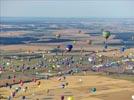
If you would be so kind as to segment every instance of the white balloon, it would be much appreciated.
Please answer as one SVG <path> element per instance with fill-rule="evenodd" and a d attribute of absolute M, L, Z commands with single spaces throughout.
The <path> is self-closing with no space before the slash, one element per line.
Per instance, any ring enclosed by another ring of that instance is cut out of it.
<path fill-rule="evenodd" d="M 52 70 L 47 71 L 50 73 L 51 71 Z"/>
<path fill-rule="evenodd" d="M 101 53 L 99 56 L 100 57 L 102 57 Z"/>
<path fill-rule="evenodd" d="M 79 82 L 82 82 L 82 79 L 80 77 Z"/>
<path fill-rule="evenodd" d="M 134 100 L 134 95 L 132 95 L 132 100 Z"/>
<path fill-rule="evenodd" d="M 92 63 L 93 59 L 89 57 L 88 60 L 90 63 L 91 61 Z"/>
<path fill-rule="evenodd" d="M 57 65 L 57 68 L 60 68 L 60 65 Z"/>
<path fill-rule="evenodd" d="M 27 91 L 25 90 L 27 89 L 23 89 L 23 92 Z"/>
<path fill-rule="evenodd" d="M 9 62 L 6 63 L 8 67 L 10 64 Z"/>

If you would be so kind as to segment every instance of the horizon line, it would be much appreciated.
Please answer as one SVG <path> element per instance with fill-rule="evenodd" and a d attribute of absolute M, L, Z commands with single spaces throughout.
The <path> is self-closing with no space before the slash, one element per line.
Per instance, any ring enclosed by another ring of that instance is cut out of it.
<path fill-rule="evenodd" d="M 47 17 L 43 16 L 45 17 L 41 16 L 43 17 L 33 16 L 0 16 L 0 18 L 106 18 L 113 19 L 111 18 L 124 19 L 134 19 L 134 17 L 53 17 L 45 16 Z"/>

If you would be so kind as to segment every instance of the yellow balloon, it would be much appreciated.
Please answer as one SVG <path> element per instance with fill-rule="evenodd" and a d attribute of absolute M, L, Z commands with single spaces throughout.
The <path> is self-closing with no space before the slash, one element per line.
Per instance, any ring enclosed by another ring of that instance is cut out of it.
<path fill-rule="evenodd" d="M 57 66 L 54 65 L 51 67 L 55 68 Z"/>
<path fill-rule="evenodd" d="M 67 100 L 73 100 L 75 99 L 71 96 L 69 96 Z"/>
<path fill-rule="evenodd" d="M 76 44 L 76 41 L 74 39 L 73 44 Z"/>

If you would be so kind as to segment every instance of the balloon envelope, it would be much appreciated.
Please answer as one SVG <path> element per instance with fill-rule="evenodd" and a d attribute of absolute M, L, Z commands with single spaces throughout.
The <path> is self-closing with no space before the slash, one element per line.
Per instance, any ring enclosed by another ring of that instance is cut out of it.
<path fill-rule="evenodd" d="M 59 38 L 62 36 L 60 34 L 56 34 L 56 37 Z"/>
<path fill-rule="evenodd" d="M 92 40 L 87 40 L 87 42 L 86 40 L 87 44 L 91 45 L 92 44 Z"/>
<path fill-rule="evenodd" d="M 73 44 L 76 44 L 76 40 L 75 41 L 74 39 Z"/>
<path fill-rule="evenodd" d="M 71 51 L 73 47 L 73 45 L 67 45 L 66 48 L 67 51 Z"/>
<path fill-rule="evenodd" d="M 89 57 L 88 60 L 90 62 L 94 61 L 93 60 L 93 58 Z"/>
<path fill-rule="evenodd" d="M 132 100 L 134 100 L 134 95 L 132 95 Z"/>
<path fill-rule="evenodd" d="M 102 33 L 104 38 L 107 39 L 108 39 L 111 34 L 110 31 L 103 31 Z"/>
<path fill-rule="evenodd" d="M 73 100 L 75 99 L 71 96 L 69 96 L 67 100 Z"/>
<path fill-rule="evenodd" d="M 94 93 L 95 91 L 96 93 L 96 88 L 91 88 L 90 91 Z"/>
<path fill-rule="evenodd" d="M 126 48 L 125 47 L 121 47 L 120 50 L 122 52 L 124 52 Z"/>

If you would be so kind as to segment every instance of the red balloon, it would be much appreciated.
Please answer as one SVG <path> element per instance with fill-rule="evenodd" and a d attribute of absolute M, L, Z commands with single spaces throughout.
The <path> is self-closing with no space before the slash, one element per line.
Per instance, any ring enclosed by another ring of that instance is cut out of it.
<path fill-rule="evenodd" d="M 15 79 L 13 79 L 13 83 L 15 83 Z"/>
<path fill-rule="evenodd" d="M 34 82 L 38 81 L 34 78 L 31 80 Z"/>

